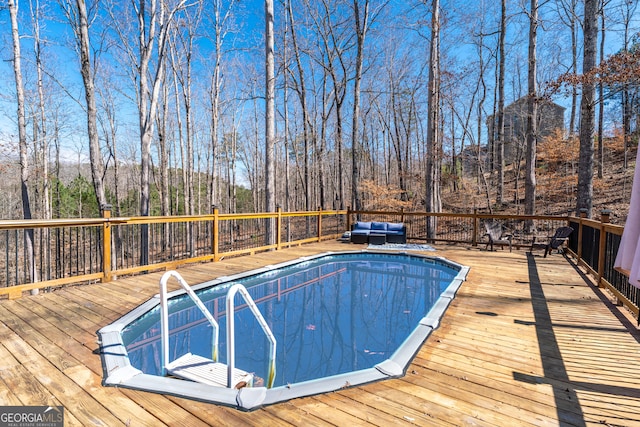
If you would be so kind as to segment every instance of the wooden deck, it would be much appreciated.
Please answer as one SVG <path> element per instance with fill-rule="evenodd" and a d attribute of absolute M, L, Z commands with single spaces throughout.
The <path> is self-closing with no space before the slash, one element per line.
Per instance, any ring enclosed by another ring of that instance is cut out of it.
<path fill-rule="evenodd" d="M 640 341 L 634 320 L 615 306 L 570 263 L 557 253 L 544 259 L 541 252 L 531 256 L 522 251 L 485 252 L 475 248 L 438 246 L 436 254 L 472 267 L 469 274 L 438 328 L 428 339 L 403 378 L 379 382 L 273 405 L 248 413 L 229 408 L 140 391 L 101 386 L 102 370 L 95 332 L 157 293 L 161 272 L 99 284 L 74 287 L 0 303 L 0 405 L 64 405 L 66 426 L 234 425 L 426 425 L 533 426 L 640 425 Z M 327 242 L 180 269 L 181 274 L 192 284 L 216 277 L 328 250 L 358 249 L 355 245 Z"/>

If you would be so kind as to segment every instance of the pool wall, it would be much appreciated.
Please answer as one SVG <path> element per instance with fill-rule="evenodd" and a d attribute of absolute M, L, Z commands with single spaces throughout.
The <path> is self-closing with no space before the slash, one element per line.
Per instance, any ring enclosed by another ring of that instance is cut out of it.
<path fill-rule="evenodd" d="M 313 380 L 268 389 L 264 387 L 245 388 L 238 390 L 211 386 L 179 379 L 146 374 L 131 365 L 122 337 L 122 331 L 129 324 L 160 304 L 159 294 L 155 296 L 113 323 L 98 331 L 103 369 L 103 385 L 122 387 L 178 396 L 206 402 L 225 405 L 248 411 L 267 405 L 300 397 L 323 393 L 390 378 L 402 377 L 413 359 L 433 330 L 437 328 L 442 317 L 468 273 L 469 268 L 441 257 L 436 257 L 404 252 L 392 252 L 377 250 L 329 252 L 301 258 L 275 265 L 271 265 L 234 275 L 222 277 L 193 286 L 194 291 L 225 283 L 237 281 L 250 276 L 328 256 L 359 253 L 371 253 L 401 255 L 430 260 L 459 271 L 426 315 L 390 358 L 370 368 Z M 169 294 L 169 298 L 183 294 L 183 289 Z"/>

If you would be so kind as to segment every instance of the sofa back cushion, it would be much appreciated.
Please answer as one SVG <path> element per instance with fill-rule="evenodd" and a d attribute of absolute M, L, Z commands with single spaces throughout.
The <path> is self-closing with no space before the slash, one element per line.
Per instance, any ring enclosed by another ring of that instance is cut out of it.
<path fill-rule="evenodd" d="M 387 228 L 389 231 L 393 231 L 402 232 L 404 229 L 404 224 L 402 223 L 387 223 Z"/>
<path fill-rule="evenodd" d="M 386 231 L 387 229 L 387 223 L 383 222 L 372 222 L 371 225 L 371 230 L 374 231 Z"/>
<path fill-rule="evenodd" d="M 354 230 L 370 230 L 371 228 L 371 222 L 356 222 L 354 228 Z"/>

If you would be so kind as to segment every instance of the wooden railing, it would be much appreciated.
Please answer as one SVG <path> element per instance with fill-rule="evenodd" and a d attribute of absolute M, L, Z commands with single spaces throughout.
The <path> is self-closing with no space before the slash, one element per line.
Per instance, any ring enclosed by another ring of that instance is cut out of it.
<path fill-rule="evenodd" d="M 402 222 L 407 226 L 407 239 L 413 241 L 422 241 L 426 243 L 442 242 L 449 243 L 459 243 L 476 245 L 481 244 L 486 231 L 481 222 L 489 220 L 499 221 L 503 226 L 506 233 L 511 234 L 514 248 L 530 247 L 535 237 L 552 235 L 555 229 L 568 223 L 569 216 L 540 216 L 488 214 L 472 213 L 467 214 L 449 213 L 402 212 L 366 211 L 349 211 L 348 220 L 348 226 L 357 220 L 368 221 Z M 435 218 L 435 234 L 433 238 L 427 238 L 427 227 L 429 218 Z"/>
<path fill-rule="evenodd" d="M 109 282 L 117 276 L 135 274 L 162 269 L 173 269 L 184 264 L 219 260 L 223 258 L 338 238 L 357 220 L 372 221 L 403 222 L 407 227 L 408 241 L 429 243 L 440 242 L 474 245 L 485 245 L 483 220 L 499 220 L 512 237 L 512 247 L 529 248 L 536 237 L 552 235 L 556 228 L 569 224 L 576 231 L 569 237 L 568 252 L 595 277 L 597 284 L 610 290 L 620 302 L 638 316 L 640 297 L 638 289 L 629 285 L 626 273 L 613 268 L 623 227 L 609 224 L 608 212 L 604 211 L 600 222 L 583 217 L 507 215 L 369 211 L 335 211 L 283 212 L 248 214 L 220 214 L 216 208 L 210 215 L 190 216 L 111 218 L 109 206 L 103 210 L 103 218 L 91 219 L 0 221 L 0 295 L 16 298 L 26 291 L 58 287 L 69 284 L 93 282 Z M 428 223 L 435 225 L 435 235 L 427 239 Z M 273 241 L 268 240 L 268 234 L 274 234 Z M 274 233 L 266 232 L 272 226 Z"/>
<path fill-rule="evenodd" d="M 347 211 L 282 212 L 250 214 L 220 214 L 216 208 L 212 214 L 192 216 L 111 218 L 110 206 L 103 209 L 103 218 L 85 219 L 15 221 L 0 221 L 0 294 L 15 298 L 20 297 L 23 292 L 62 286 L 73 283 L 108 282 L 118 276 L 134 274 L 162 269 L 173 269 L 184 264 L 219 260 L 224 257 L 234 256 L 336 238 L 346 230 Z M 268 227 L 275 227 L 274 242 L 267 241 Z"/>
<path fill-rule="evenodd" d="M 639 317 L 640 297 L 640 290 L 629 283 L 628 272 L 614 268 L 614 264 L 624 227 L 610 224 L 609 219 L 610 211 L 603 210 L 599 221 L 588 219 L 583 211 L 579 217 L 570 217 L 569 222 L 574 231 L 570 237 L 568 245 L 569 252 L 595 279 L 598 286 L 606 289 L 616 297 L 617 304 L 626 306 L 635 316 Z"/>

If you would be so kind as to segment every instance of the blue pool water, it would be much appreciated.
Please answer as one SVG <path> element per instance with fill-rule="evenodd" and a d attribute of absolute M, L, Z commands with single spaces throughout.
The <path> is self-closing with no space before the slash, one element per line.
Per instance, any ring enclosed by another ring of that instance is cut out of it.
<path fill-rule="evenodd" d="M 276 374 L 274 387 L 370 368 L 389 358 L 411 333 L 459 272 L 453 267 L 436 259 L 408 256 L 401 254 L 353 253 L 326 256 L 244 278 L 240 281 L 249 291 L 277 339 Z M 170 360 L 174 359 L 188 352 L 210 358 L 212 345 L 211 326 L 189 298 L 182 294 L 169 302 Z M 160 314 L 157 306 L 123 329 L 122 338 L 132 365 L 146 374 L 160 375 Z M 255 374 L 258 378 L 267 376 L 269 345 L 256 321 L 241 299 L 236 296 L 236 367 Z M 226 326 L 225 297 L 230 283 L 203 289 L 197 293 L 220 325 L 219 361 L 226 362 Z"/>

